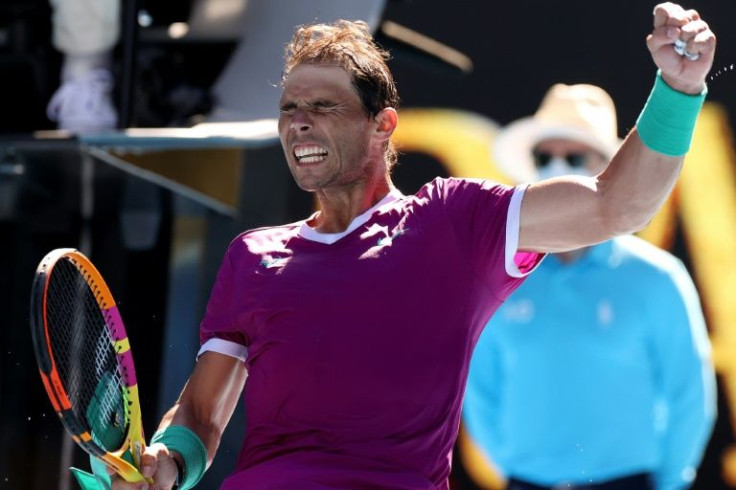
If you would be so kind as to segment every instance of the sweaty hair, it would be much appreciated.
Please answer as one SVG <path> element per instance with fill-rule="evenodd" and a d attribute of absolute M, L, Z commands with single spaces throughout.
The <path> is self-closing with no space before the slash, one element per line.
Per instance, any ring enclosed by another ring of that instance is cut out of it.
<path fill-rule="evenodd" d="M 298 26 L 290 43 L 286 46 L 284 71 L 282 78 L 282 84 L 293 68 L 300 64 L 331 64 L 341 67 L 349 74 L 367 115 L 375 116 L 383 109 L 389 107 L 398 108 L 399 98 L 394 80 L 386 62 L 390 58 L 389 54 L 375 43 L 368 25 L 362 21 L 338 20 L 329 24 L 318 24 Z M 387 162 L 390 168 L 396 161 L 397 157 L 393 144 L 389 142 L 386 151 Z"/>

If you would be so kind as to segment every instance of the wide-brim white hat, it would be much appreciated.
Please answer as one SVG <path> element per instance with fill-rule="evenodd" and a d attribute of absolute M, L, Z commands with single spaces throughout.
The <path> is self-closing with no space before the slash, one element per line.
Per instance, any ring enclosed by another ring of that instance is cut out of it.
<path fill-rule="evenodd" d="M 536 113 L 532 116 L 514 121 L 498 132 L 493 144 L 493 157 L 500 171 L 516 183 L 532 182 L 537 180 L 537 173 L 532 154 L 533 149 L 539 142 L 549 139 L 567 139 L 586 144 L 610 160 L 622 142 L 618 137 L 616 112 L 614 102 L 608 93 L 600 87 L 587 84 L 568 85 L 556 84 L 549 89 Z"/>

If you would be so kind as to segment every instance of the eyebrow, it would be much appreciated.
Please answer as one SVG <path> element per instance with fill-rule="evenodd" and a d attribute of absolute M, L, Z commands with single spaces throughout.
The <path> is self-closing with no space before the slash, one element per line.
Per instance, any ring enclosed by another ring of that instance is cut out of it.
<path fill-rule="evenodd" d="M 316 107 L 320 106 L 323 107 L 329 107 L 339 105 L 339 102 L 329 100 L 325 99 L 318 99 L 311 103 L 308 103 L 309 106 Z"/>
<path fill-rule="evenodd" d="M 279 107 L 280 110 L 288 110 L 296 107 L 296 103 L 292 102 L 286 102 L 288 103 L 281 104 Z"/>
<path fill-rule="evenodd" d="M 305 105 L 309 108 L 316 108 L 325 107 L 329 108 L 338 106 L 341 103 L 339 102 L 326 99 L 318 99 L 311 102 L 306 102 Z M 297 103 L 293 101 L 289 101 L 284 103 L 280 105 L 280 110 L 288 110 L 293 109 L 297 107 Z"/>

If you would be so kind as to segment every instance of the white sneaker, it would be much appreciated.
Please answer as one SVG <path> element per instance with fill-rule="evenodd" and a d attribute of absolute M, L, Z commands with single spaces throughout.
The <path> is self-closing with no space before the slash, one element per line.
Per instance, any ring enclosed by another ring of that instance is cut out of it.
<path fill-rule="evenodd" d="M 52 97 L 47 107 L 47 115 L 49 119 L 57 123 L 57 128 L 74 132 L 90 132 L 110 130 L 115 128 L 117 124 L 117 112 L 112 101 L 112 93 L 114 82 L 112 75 L 108 69 L 93 69 L 83 76 L 65 81 L 57 90 Z"/>

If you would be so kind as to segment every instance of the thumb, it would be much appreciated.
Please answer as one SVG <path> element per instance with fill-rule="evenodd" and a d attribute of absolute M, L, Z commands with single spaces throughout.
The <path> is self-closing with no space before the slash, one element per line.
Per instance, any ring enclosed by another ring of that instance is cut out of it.
<path fill-rule="evenodd" d="M 155 443 L 147 447 L 141 456 L 140 471 L 143 476 L 150 479 L 157 473 L 160 460 L 163 458 L 169 457 L 169 452 L 167 447 L 161 443 Z"/>

